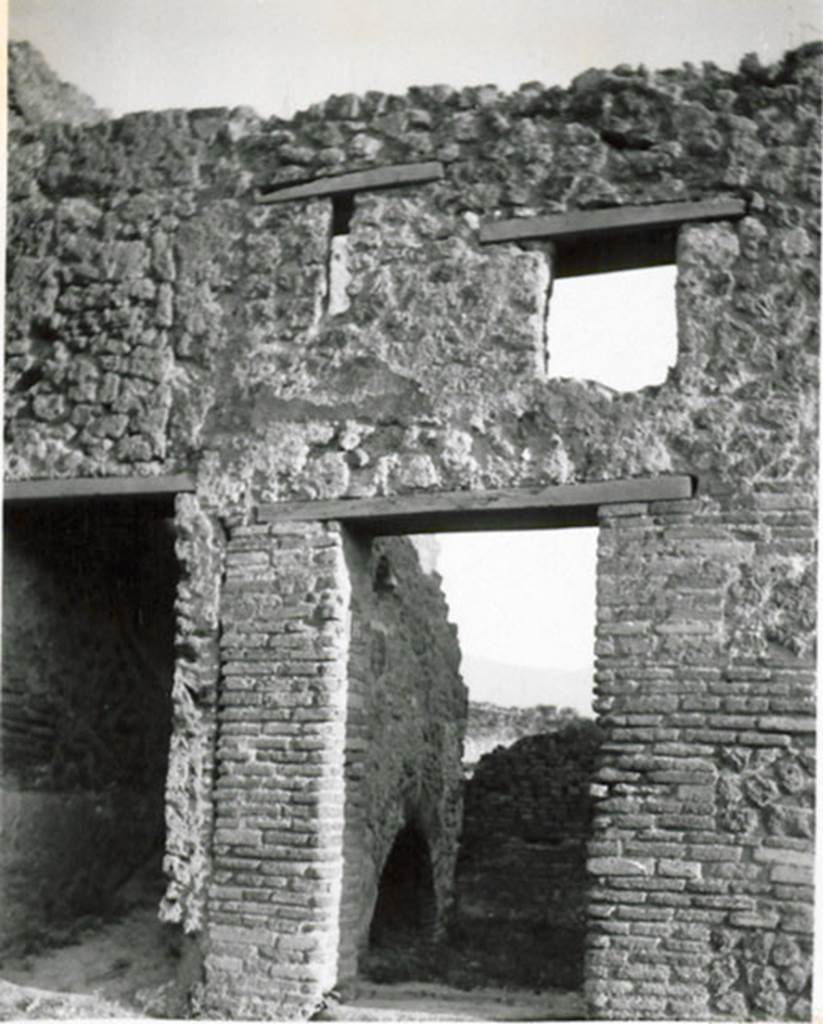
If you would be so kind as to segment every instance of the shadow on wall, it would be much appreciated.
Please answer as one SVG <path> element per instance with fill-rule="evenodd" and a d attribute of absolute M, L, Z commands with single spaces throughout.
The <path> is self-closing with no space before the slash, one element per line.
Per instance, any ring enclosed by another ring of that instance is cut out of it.
<path fill-rule="evenodd" d="M 450 896 L 460 828 L 462 774 L 461 755 L 467 708 L 466 691 L 459 673 L 459 652 L 455 627 L 448 622 L 445 601 L 437 579 L 421 572 L 415 547 L 403 536 L 367 540 L 353 535 L 347 538 L 346 555 L 351 584 L 351 623 L 346 748 L 346 793 L 343 890 L 341 899 L 339 977 L 345 981 L 367 972 L 368 947 L 385 949 L 396 926 L 403 935 L 428 921 L 432 930 L 439 926 Z M 397 962 L 403 978 L 408 978 L 411 964 Z M 421 919 L 413 908 L 419 902 L 427 908 Z"/>

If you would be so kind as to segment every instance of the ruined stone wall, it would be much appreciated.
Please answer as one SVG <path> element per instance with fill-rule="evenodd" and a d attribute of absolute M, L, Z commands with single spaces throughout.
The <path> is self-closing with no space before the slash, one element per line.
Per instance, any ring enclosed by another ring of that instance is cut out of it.
<path fill-rule="evenodd" d="M 817 456 L 819 221 L 819 47 L 805 47 L 768 69 L 747 58 L 735 74 L 712 67 L 584 73 L 567 90 L 529 85 L 508 96 L 491 87 L 414 89 L 406 96 L 335 97 L 287 122 L 241 110 L 137 114 L 84 127 L 61 124 L 22 127 L 10 137 L 6 392 L 7 476 L 15 479 L 194 472 L 197 483 L 184 515 L 181 651 L 176 668 L 173 814 L 178 824 L 170 909 L 207 939 L 206 1001 L 220 1012 L 294 1016 L 307 1010 L 335 972 L 343 828 L 331 806 L 343 787 L 344 716 L 337 692 L 351 653 L 343 613 L 351 597 L 334 528 L 278 531 L 256 521 L 260 502 L 582 482 L 686 472 L 700 481 L 694 501 L 603 517 L 598 606 L 600 715 L 606 733 L 589 865 L 594 880 L 586 973 L 591 1011 L 603 1017 L 806 1011 L 810 837 L 805 834 L 812 680 L 813 530 Z M 478 225 L 500 217 L 726 196 L 746 202 L 742 220 L 683 226 L 677 240 L 678 361 L 662 385 L 622 394 L 589 382 L 545 377 L 544 338 L 551 330 L 551 256 L 542 245 L 480 245 Z M 445 177 L 429 184 L 356 194 L 345 249 L 350 279 L 344 301 L 330 301 L 331 199 L 258 206 L 254 189 L 317 175 L 421 159 L 442 160 Z M 229 824 L 210 839 L 210 747 L 218 696 L 248 747 L 220 767 L 215 809 Z M 300 854 L 269 851 L 260 823 L 274 817 L 306 828 Z M 286 723 L 317 749 L 293 750 L 275 775 L 259 743 L 278 738 Z M 246 711 L 234 675 L 249 681 L 261 673 L 286 703 L 277 712 L 256 692 Z M 274 641 L 262 662 L 235 638 L 244 621 Z M 247 572 L 261 572 L 271 614 L 240 599 Z M 327 587 L 301 585 L 316 557 L 334 562 Z M 289 772 L 322 780 L 305 810 Z M 290 645 L 319 659 L 308 687 Z M 211 855 L 215 864 L 212 894 L 202 903 Z M 229 544 L 225 584 L 220 581 L 224 536 Z M 730 750 L 747 762 L 730 770 Z"/>
<path fill-rule="evenodd" d="M 170 697 L 173 668 L 172 617 L 176 572 L 168 520 L 141 517 L 133 510 L 31 510 L 6 516 L 4 554 L 2 711 L 3 809 L 3 910 L 0 943 L 17 947 L 82 914 L 104 915 L 112 910 L 115 891 L 136 869 L 153 860 L 159 863 L 164 841 L 164 791 L 170 721 Z"/>
<path fill-rule="evenodd" d="M 485 702 L 470 702 L 464 751 L 464 763 L 469 770 L 485 755 L 499 746 L 508 747 L 523 737 L 558 731 L 579 717 L 573 709 L 565 708 L 559 711 L 555 705 L 538 705 L 527 707 L 507 707 Z"/>
<path fill-rule="evenodd" d="M 587 843 L 591 835 L 592 803 L 590 793 L 597 752 L 604 735 L 593 722 L 581 720 L 550 733 L 529 736 L 483 756 L 465 787 L 465 807 L 455 890 L 456 907 L 451 942 L 474 967 L 474 984 L 494 982 L 531 988 L 577 988 L 583 983 L 588 877 L 586 871 Z"/>
<path fill-rule="evenodd" d="M 450 908 L 462 808 L 462 743 L 467 711 L 467 693 L 459 673 L 460 654 L 455 628 L 447 619 L 448 609 L 436 578 L 422 573 L 414 546 L 403 537 L 357 542 L 353 537 L 347 551 L 353 592 L 346 749 L 346 823 L 339 977 L 343 980 L 356 974 L 358 954 L 365 952 L 381 874 L 397 834 L 406 825 L 414 825 L 427 841 L 432 867 L 435 907 L 430 939 L 441 933 L 445 915 Z"/>
<path fill-rule="evenodd" d="M 284 122 L 238 110 L 139 114 L 88 127 L 49 125 L 16 133 L 11 147 L 7 388 L 7 475 L 14 477 L 149 473 L 195 464 L 221 503 L 597 479 L 679 471 L 731 479 L 778 479 L 807 474 L 813 462 L 813 325 L 816 302 L 817 77 L 812 49 L 770 70 L 747 63 L 739 74 L 693 69 L 652 74 L 625 69 L 581 75 L 568 91 L 528 86 L 509 97 L 492 89 L 415 89 L 406 97 L 337 98 Z M 478 246 L 480 217 L 730 195 L 745 198 L 750 213 L 740 224 L 692 227 L 681 233 L 678 365 L 662 386 L 622 395 L 582 382 L 544 381 L 539 360 L 549 279 L 545 254 L 512 246 Z M 340 315 L 325 313 L 331 200 L 256 206 L 252 188 L 341 169 L 433 157 L 445 162 L 442 182 L 357 195 L 348 240 L 350 309 Z"/>
<path fill-rule="evenodd" d="M 93 100 L 74 86 L 60 80 L 36 49 L 28 43 L 20 42 L 9 46 L 8 53 L 7 97 L 10 129 L 37 127 L 48 122 L 58 122 L 72 124 L 92 124 L 106 119 L 106 113 L 98 109 Z"/>

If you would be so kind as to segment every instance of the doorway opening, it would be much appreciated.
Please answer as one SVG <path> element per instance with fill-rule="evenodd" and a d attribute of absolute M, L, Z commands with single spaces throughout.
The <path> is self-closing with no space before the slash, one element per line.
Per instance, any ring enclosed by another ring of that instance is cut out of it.
<path fill-rule="evenodd" d="M 334 523 L 342 527 L 335 555 L 343 614 L 335 619 L 335 643 L 345 642 L 345 686 L 340 693 L 344 795 L 342 810 L 342 865 L 335 923 L 334 991 L 349 1002 L 336 1017 L 327 1004 L 328 1019 L 352 1019 L 352 1014 L 385 1004 L 386 992 L 371 993 L 361 971 L 382 875 L 400 829 L 413 820 L 427 840 L 431 856 L 436 917 L 434 971 L 418 981 L 445 985 L 466 1016 L 498 1018 L 495 1010 L 455 991 L 496 984 L 497 1008 L 513 985 L 523 985 L 507 1019 L 581 1018 L 585 1009 L 580 989 L 559 988 L 581 978 L 584 940 L 590 935 L 585 854 L 594 824 L 591 803 L 593 767 L 601 756 L 597 722 L 578 723 L 576 735 L 550 733 L 545 756 L 521 758 L 535 800 L 516 798 L 517 831 L 491 808 L 483 814 L 484 833 L 492 836 L 484 878 L 492 878 L 493 892 L 485 888 L 475 906 L 505 890 L 499 879 L 520 878 L 533 885 L 543 928 L 552 928 L 554 905 L 569 904 L 575 940 L 557 951 L 563 958 L 572 953 L 567 982 L 556 969 L 528 981 L 519 972 L 513 984 L 514 956 L 493 959 L 512 937 L 526 938 L 535 947 L 531 964 L 542 970 L 550 949 L 518 921 L 509 901 L 497 921 L 512 926 L 480 930 L 470 920 L 462 932 L 455 924 L 454 903 L 472 909 L 472 900 L 459 894 L 458 858 L 467 858 L 459 838 L 465 833 L 463 744 L 468 716 L 468 692 L 460 673 L 459 627 L 453 621 L 434 544 L 417 540 L 417 535 L 461 532 L 564 531 L 598 526 L 606 506 L 688 498 L 695 492 L 693 478 L 676 475 L 476 492 L 444 492 L 274 504 L 258 508 L 261 523 Z M 568 574 L 553 572 L 549 562 L 543 573 L 559 580 L 562 603 L 569 604 Z M 548 836 L 544 824 L 554 815 L 554 831 Z M 547 854 L 553 844 L 563 855 L 555 859 Z M 593 645 L 593 611 L 587 648 Z M 495 931 L 497 951 L 487 951 Z M 545 783 L 552 777 L 560 783 L 554 790 Z M 540 634 L 551 649 L 550 633 Z"/>
<path fill-rule="evenodd" d="M 463 991 L 491 986 L 529 996 L 551 990 L 577 1000 L 582 979 L 586 843 L 590 826 L 589 781 L 600 736 L 592 712 L 596 528 L 570 526 L 563 529 L 531 529 L 354 537 L 348 555 L 352 596 L 347 755 L 346 865 L 341 926 L 361 934 L 355 969 L 361 983 L 436 984 Z M 340 936 L 347 952 L 356 942 Z"/>
<path fill-rule="evenodd" d="M 463 817 L 454 884 L 454 900 L 448 932 L 449 944 L 463 980 L 532 989 L 580 989 L 585 936 L 586 848 L 591 819 L 589 788 L 602 735 L 595 721 L 593 707 L 596 554 L 597 529 L 580 527 L 564 529 L 438 535 L 435 568 L 440 574 L 450 616 L 457 627 L 469 704 L 464 759 Z"/>
<path fill-rule="evenodd" d="M 4 532 L 2 734 L 3 825 L 2 850 L 6 887 L 0 947 L 7 957 L 69 942 L 87 929 L 141 909 L 154 918 L 164 889 L 162 866 L 165 838 L 165 787 L 172 714 L 172 683 L 174 667 L 174 606 L 178 572 L 174 549 L 173 509 L 170 502 L 129 498 L 17 502 L 6 507 Z"/>
<path fill-rule="evenodd" d="M 415 538 L 415 543 L 425 548 L 428 568 L 440 575 L 451 621 L 457 626 L 463 679 L 469 690 L 469 723 L 465 744 L 465 763 L 469 773 L 482 756 L 499 745 L 508 746 L 523 736 L 549 730 L 574 718 L 592 718 L 595 614 L 596 528 L 581 527 L 562 529 L 456 533 Z"/>

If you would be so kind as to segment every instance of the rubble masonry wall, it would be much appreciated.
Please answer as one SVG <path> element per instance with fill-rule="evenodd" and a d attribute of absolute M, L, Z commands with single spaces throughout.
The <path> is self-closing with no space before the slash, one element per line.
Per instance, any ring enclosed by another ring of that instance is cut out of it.
<path fill-rule="evenodd" d="M 808 1018 L 812 920 L 814 743 L 813 574 L 814 525 L 811 496 L 787 487 L 782 490 L 691 501 L 616 506 L 602 516 L 598 552 L 596 693 L 608 742 L 601 746 L 589 867 L 597 882 L 591 892 L 587 991 L 594 1006 L 607 1012 L 684 1018 L 715 1012 L 740 1017 Z"/>

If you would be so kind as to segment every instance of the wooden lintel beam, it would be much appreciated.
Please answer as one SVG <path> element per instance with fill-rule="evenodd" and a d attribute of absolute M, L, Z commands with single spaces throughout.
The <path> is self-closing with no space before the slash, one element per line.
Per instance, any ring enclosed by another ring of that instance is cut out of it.
<path fill-rule="evenodd" d="M 158 476 L 139 476 L 96 478 L 73 478 L 40 480 L 6 481 L 3 488 L 3 497 L 6 502 L 112 497 L 172 496 L 177 493 L 195 490 L 195 479 L 190 473 Z"/>
<path fill-rule="evenodd" d="M 578 239 L 594 235 L 606 236 L 634 231 L 660 229 L 698 221 L 741 218 L 746 212 L 746 203 L 736 198 L 661 204 L 645 206 L 626 206 L 525 218 L 517 218 L 481 224 L 479 238 L 483 244 L 534 239 L 561 241 Z"/>
<path fill-rule="evenodd" d="M 516 529 L 595 524 L 599 505 L 690 498 L 695 490 L 692 477 L 671 475 L 651 478 L 481 491 L 442 492 L 386 497 L 287 502 L 260 506 L 257 517 L 261 522 L 338 521 L 376 533 L 415 533 L 489 529 Z"/>
<path fill-rule="evenodd" d="M 437 161 L 388 166 L 325 177 L 292 186 L 285 185 L 266 192 L 257 191 L 256 202 L 263 204 L 280 203 L 295 200 L 343 194 L 359 191 L 425 183 L 441 179 L 444 173 L 442 164 Z"/>

